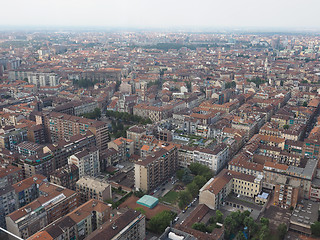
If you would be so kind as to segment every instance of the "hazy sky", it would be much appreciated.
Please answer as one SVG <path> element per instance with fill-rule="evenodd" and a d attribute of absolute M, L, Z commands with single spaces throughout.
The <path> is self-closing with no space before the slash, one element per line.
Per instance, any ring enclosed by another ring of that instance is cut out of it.
<path fill-rule="evenodd" d="M 0 6 L 0 25 L 5 26 L 24 26 L 28 25 L 37 26 L 82 26 L 137 27 L 145 28 L 146 27 L 168 28 L 175 27 L 208 27 L 213 28 L 230 27 L 258 27 L 267 28 L 271 27 L 284 28 L 315 28 L 320 29 L 320 0 L 205 0 L 162 0 L 158 1 L 148 0 L 90 0 L 86 1 L 80 0 L 2 0 Z"/>

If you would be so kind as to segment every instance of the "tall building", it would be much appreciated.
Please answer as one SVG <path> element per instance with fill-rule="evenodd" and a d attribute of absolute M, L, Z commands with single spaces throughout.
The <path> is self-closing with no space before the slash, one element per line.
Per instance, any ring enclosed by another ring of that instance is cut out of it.
<path fill-rule="evenodd" d="M 140 144 L 140 140 L 142 136 L 146 134 L 146 130 L 144 128 L 137 126 L 131 126 L 127 131 L 127 139 L 129 139 L 133 140 L 134 148 L 134 154 L 139 155 L 140 155 L 140 150 L 142 146 Z"/>
<path fill-rule="evenodd" d="M 28 141 L 33 142 L 39 144 L 44 144 L 46 141 L 45 137 L 45 133 L 44 126 L 40 124 L 38 125 L 34 125 L 29 128 L 28 129 L 27 135 Z"/>
<path fill-rule="evenodd" d="M 79 134 L 84 134 L 89 131 L 90 131 L 95 135 L 96 139 L 96 146 L 101 150 L 106 149 L 108 145 L 109 139 L 108 125 L 104 122 L 70 115 L 61 113 L 53 112 L 48 113 L 44 113 L 41 115 L 36 116 L 37 124 L 43 124 L 49 141 L 53 143 L 63 140 L 68 140 L 73 136 Z"/>
<path fill-rule="evenodd" d="M 78 207 L 78 194 L 73 191 L 51 183 L 44 183 L 40 187 L 41 196 L 35 200 L 21 208 L 13 212 L 6 216 L 6 223 L 8 231 L 20 237 L 25 239 L 31 236 L 46 226 L 50 223 L 64 216 L 71 211 Z"/>
<path fill-rule="evenodd" d="M 109 222 L 106 223 L 86 238 L 88 240 L 103 239 L 118 240 L 122 240 L 126 239 L 130 240 L 139 239 L 145 239 L 146 235 L 145 228 L 146 230 L 145 216 L 139 212 L 131 209 L 127 211 Z"/>
<path fill-rule="evenodd" d="M 80 197 L 80 201 L 83 203 L 91 199 L 96 199 L 102 201 L 104 201 L 112 199 L 112 194 L 111 185 L 105 182 L 102 182 L 101 179 L 97 180 L 91 177 L 82 177 L 77 181 L 76 186 L 76 191 L 79 193 Z"/>
<path fill-rule="evenodd" d="M 173 175 L 174 175 L 178 167 L 178 154 L 177 149 L 174 145 L 172 148 L 168 149 L 162 148 L 159 150 L 152 153 L 148 156 L 138 160 L 135 164 L 135 188 L 140 189 L 144 191 L 149 192 L 160 185 L 163 182 Z"/>
<path fill-rule="evenodd" d="M 89 201 L 80 206 L 65 216 L 49 225 L 42 231 L 37 233 L 28 239 L 29 240 L 43 239 L 46 237 L 53 240 L 68 239 L 80 240 L 83 239 L 89 235 L 94 231 L 99 228 L 106 222 L 110 219 L 110 213 L 111 209 L 109 206 L 98 200 L 89 200 Z"/>
<path fill-rule="evenodd" d="M 6 229 L 6 227 L 5 216 L 9 214 L 17 209 L 17 201 L 15 193 L 15 189 L 10 185 L 3 187 L 0 188 L 0 227 Z"/>
<path fill-rule="evenodd" d="M 87 132 L 82 134 L 78 134 L 74 136 L 73 136 L 69 138 L 71 139 L 61 140 L 52 144 L 47 145 L 44 149 L 48 152 L 52 153 L 54 157 L 54 170 L 58 169 L 68 164 L 68 157 L 80 151 L 84 148 L 90 147 L 96 145 L 96 139 L 94 135 L 89 131 Z"/>
<path fill-rule="evenodd" d="M 79 179 L 79 169 L 76 165 L 72 164 L 70 165 L 65 165 L 65 166 L 55 170 L 50 176 L 50 182 L 54 183 L 61 186 L 65 187 L 69 189 L 74 190 L 76 189 L 76 183 Z"/>
<path fill-rule="evenodd" d="M 122 162 L 127 161 L 134 152 L 134 144 L 133 140 L 120 137 L 108 143 L 108 148 L 114 148 L 118 153 L 119 162 Z"/>
<path fill-rule="evenodd" d="M 93 146 L 92 147 L 84 149 L 81 151 L 76 153 L 68 158 L 68 164 L 73 164 L 77 166 L 79 170 L 79 178 L 86 176 L 97 177 L 100 173 L 100 168 L 99 151 L 97 147 Z"/>

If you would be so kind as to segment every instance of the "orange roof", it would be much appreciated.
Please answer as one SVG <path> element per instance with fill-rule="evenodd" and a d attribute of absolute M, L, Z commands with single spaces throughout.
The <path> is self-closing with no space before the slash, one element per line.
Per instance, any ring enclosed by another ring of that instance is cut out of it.
<path fill-rule="evenodd" d="M 264 165 L 264 166 L 278 169 L 283 170 L 287 170 L 288 168 L 288 166 L 286 165 L 273 162 L 266 161 Z"/>
<path fill-rule="evenodd" d="M 38 232 L 32 236 L 27 239 L 29 240 L 52 240 L 55 238 L 52 238 L 50 234 L 46 231 L 40 231 L 42 232 Z"/>
<path fill-rule="evenodd" d="M 150 147 L 147 145 L 143 145 L 141 149 L 143 151 L 149 151 Z"/>

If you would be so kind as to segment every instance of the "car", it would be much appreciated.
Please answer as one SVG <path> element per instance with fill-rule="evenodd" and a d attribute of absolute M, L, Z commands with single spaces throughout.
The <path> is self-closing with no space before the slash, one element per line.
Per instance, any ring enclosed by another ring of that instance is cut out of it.
<path fill-rule="evenodd" d="M 165 188 L 162 188 L 162 191 L 165 191 Z"/>
<path fill-rule="evenodd" d="M 187 212 L 186 211 L 185 208 L 182 212 L 183 213 Z"/>
<path fill-rule="evenodd" d="M 179 219 L 179 217 L 176 217 L 174 220 L 174 222 L 177 222 Z"/>

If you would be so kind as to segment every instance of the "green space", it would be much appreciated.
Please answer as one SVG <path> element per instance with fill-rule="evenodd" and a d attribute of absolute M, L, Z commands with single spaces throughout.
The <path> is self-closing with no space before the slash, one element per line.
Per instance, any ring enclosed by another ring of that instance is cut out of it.
<path fill-rule="evenodd" d="M 192 225 L 192 228 L 196 230 L 201 231 L 206 233 L 207 232 L 211 233 L 215 228 L 220 228 L 220 226 L 216 224 L 218 223 L 222 224 L 223 222 L 223 215 L 221 211 L 217 210 L 215 214 L 215 216 L 213 216 L 209 219 L 209 223 L 206 225 L 203 223 L 201 223 L 197 222 Z"/>
<path fill-rule="evenodd" d="M 100 108 L 95 108 L 93 112 L 86 113 L 82 114 L 83 117 L 91 119 L 99 119 L 101 116 L 101 112 Z"/>
<path fill-rule="evenodd" d="M 171 221 L 173 221 L 177 214 L 171 211 L 166 210 L 157 214 L 151 218 L 147 225 L 147 229 L 152 232 L 160 234 L 163 233 L 166 228 L 167 227 L 169 226 Z"/>
<path fill-rule="evenodd" d="M 161 198 L 160 199 L 161 202 L 166 202 L 171 204 L 175 204 L 178 201 L 179 193 L 175 191 L 171 190 L 172 191 L 169 191 L 166 195 Z"/>
<path fill-rule="evenodd" d="M 178 204 L 180 209 L 184 209 L 192 200 L 194 197 L 198 196 L 199 192 L 199 191 L 204 184 L 213 176 L 213 172 L 208 167 L 198 163 L 191 163 L 189 167 L 190 168 L 186 168 L 178 170 L 176 174 L 177 178 L 181 181 L 186 185 L 186 190 L 180 191 L 179 194 L 179 202 Z"/>

